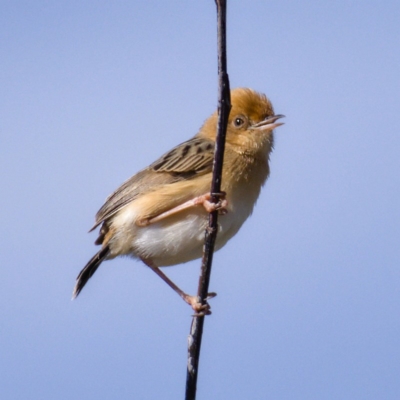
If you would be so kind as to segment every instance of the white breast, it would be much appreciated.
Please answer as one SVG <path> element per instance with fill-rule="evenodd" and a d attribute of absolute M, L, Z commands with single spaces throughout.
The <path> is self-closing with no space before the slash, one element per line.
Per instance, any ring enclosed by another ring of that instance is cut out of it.
<path fill-rule="evenodd" d="M 139 227 L 135 225 L 135 213 L 132 207 L 124 209 L 113 219 L 113 227 L 118 229 L 110 243 L 111 251 L 113 256 L 125 254 L 135 257 L 149 258 L 158 266 L 168 266 L 183 263 L 201 257 L 204 241 L 204 234 L 208 221 L 208 215 L 202 206 L 197 206 L 179 213 L 164 220 L 145 227 Z M 228 213 L 218 217 L 219 229 L 216 246 L 216 250 L 222 248 L 230 238 L 234 236 L 251 213 L 256 199 L 249 201 L 248 197 L 238 195 L 229 199 Z"/>

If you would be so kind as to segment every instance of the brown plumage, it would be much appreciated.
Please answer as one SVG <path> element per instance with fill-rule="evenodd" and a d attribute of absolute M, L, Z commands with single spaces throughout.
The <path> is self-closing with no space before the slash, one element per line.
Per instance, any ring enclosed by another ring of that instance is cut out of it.
<path fill-rule="evenodd" d="M 240 88 L 231 92 L 232 107 L 229 118 L 227 131 L 222 180 L 222 189 L 227 195 L 217 207 L 209 202 L 209 194 L 216 135 L 217 117 L 216 112 L 205 122 L 197 135 L 193 138 L 177 146 L 121 185 L 106 201 L 96 215 L 96 221 L 91 230 L 102 224 L 96 244 L 102 245 L 102 250 L 91 259 L 78 277 L 74 292 L 74 297 L 78 295 L 83 287 L 103 260 L 115 258 L 120 255 L 128 255 L 142 260 L 168 283 L 187 302 L 197 311 L 209 313 L 209 309 L 201 309 L 195 298 L 186 294 L 174 285 L 157 267 L 177 264 L 200 257 L 204 238 L 204 232 L 207 222 L 207 212 L 218 207 L 223 214 L 219 221 L 219 230 L 216 247 L 220 248 L 236 233 L 252 211 L 261 189 L 269 174 L 269 157 L 273 144 L 273 129 L 282 124 L 276 121 L 283 116 L 275 115 L 271 103 L 265 96 L 250 89 Z"/>

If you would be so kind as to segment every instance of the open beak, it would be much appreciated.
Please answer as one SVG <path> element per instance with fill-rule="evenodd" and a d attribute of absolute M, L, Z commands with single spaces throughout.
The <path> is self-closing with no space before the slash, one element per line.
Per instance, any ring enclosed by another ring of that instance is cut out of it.
<path fill-rule="evenodd" d="M 275 122 L 279 119 L 285 117 L 284 115 L 276 115 L 271 117 L 270 117 L 258 123 L 253 125 L 251 128 L 253 129 L 265 131 L 267 130 L 269 131 L 275 129 L 275 128 L 284 124 L 283 122 Z"/>

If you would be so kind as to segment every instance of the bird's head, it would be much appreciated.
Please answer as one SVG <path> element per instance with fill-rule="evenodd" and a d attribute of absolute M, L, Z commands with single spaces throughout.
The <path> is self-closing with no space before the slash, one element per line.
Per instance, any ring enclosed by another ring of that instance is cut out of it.
<path fill-rule="evenodd" d="M 231 91 L 231 103 L 232 107 L 229 116 L 227 130 L 226 143 L 232 146 L 236 151 L 246 153 L 268 153 L 272 150 L 273 142 L 273 130 L 284 123 L 276 122 L 284 115 L 275 115 L 271 102 L 265 95 L 248 88 L 238 88 Z M 199 134 L 215 140 L 217 125 L 217 113 L 214 113 L 205 123 Z"/>

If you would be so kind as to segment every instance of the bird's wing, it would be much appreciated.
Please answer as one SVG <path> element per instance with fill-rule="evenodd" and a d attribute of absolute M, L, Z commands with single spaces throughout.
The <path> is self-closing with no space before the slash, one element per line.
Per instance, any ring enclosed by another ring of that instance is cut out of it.
<path fill-rule="evenodd" d="M 136 199 L 147 194 L 159 191 L 165 193 L 170 192 L 168 186 L 175 184 L 183 189 L 182 185 L 190 186 L 190 181 L 199 176 L 211 173 L 214 154 L 215 142 L 206 139 L 195 137 L 190 140 L 183 143 L 177 146 L 162 156 L 147 168 L 139 172 L 125 182 L 113 193 L 106 199 L 105 203 L 100 209 L 96 215 L 96 221 L 91 231 L 103 222 L 111 217 L 124 207 Z M 180 199 L 178 195 L 175 201 L 179 204 Z"/>
<path fill-rule="evenodd" d="M 164 155 L 148 167 L 158 172 L 169 172 L 173 174 L 183 174 L 183 179 L 186 179 L 196 175 L 211 171 L 214 153 L 215 143 L 212 141 L 205 139 L 196 137 L 179 145 Z"/>

